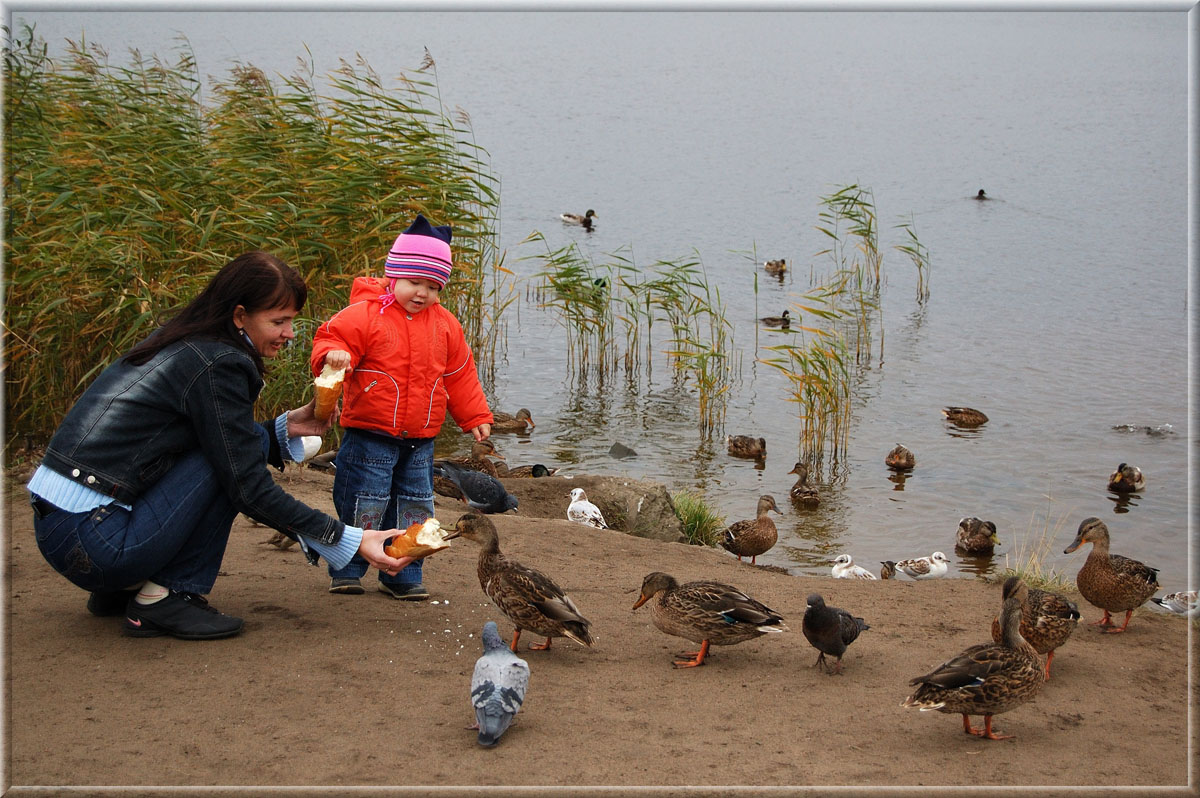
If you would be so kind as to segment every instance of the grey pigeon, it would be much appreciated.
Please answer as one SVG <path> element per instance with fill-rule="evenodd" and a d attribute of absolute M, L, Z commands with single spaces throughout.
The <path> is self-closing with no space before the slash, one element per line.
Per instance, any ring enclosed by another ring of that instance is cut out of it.
<path fill-rule="evenodd" d="M 433 473 L 437 476 L 442 476 L 450 480 L 462 493 L 466 502 L 472 507 L 484 513 L 501 513 L 518 507 L 518 501 L 516 497 L 508 493 L 501 482 L 496 478 L 484 473 L 463 468 L 444 460 L 440 465 L 433 466 Z"/>
<path fill-rule="evenodd" d="M 856 640 L 860 633 L 871 627 L 861 618 L 855 617 L 843 609 L 827 606 L 822 596 L 818 594 L 810 594 L 807 599 L 807 607 L 802 623 L 803 634 L 813 647 L 820 652 L 814 666 L 821 665 L 826 667 L 827 672 L 838 673 L 842 672 L 842 658 L 849 644 Z M 825 654 L 836 656 L 838 660 L 831 672 L 825 662 Z"/>
<path fill-rule="evenodd" d="M 484 653 L 476 662 L 471 682 L 471 698 L 476 717 L 476 724 L 469 728 L 478 729 L 478 743 L 486 747 L 494 746 L 510 725 L 522 705 L 528 684 L 530 672 L 528 663 L 514 654 L 500 636 L 496 622 L 488 621 L 483 628 L 482 637 Z"/>

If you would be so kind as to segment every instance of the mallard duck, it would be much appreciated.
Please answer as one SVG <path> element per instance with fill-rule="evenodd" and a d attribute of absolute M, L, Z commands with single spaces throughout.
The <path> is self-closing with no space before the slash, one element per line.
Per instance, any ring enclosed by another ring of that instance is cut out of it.
<path fill-rule="evenodd" d="M 789 491 L 789 498 L 798 505 L 811 507 L 820 504 L 820 495 L 817 487 L 808 484 L 809 469 L 803 462 L 797 462 L 789 473 L 797 475 L 797 481 Z"/>
<path fill-rule="evenodd" d="M 561 220 L 567 223 L 580 225 L 590 230 L 593 225 L 593 219 L 597 217 L 596 212 L 592 209 L 588 209 L 584 215 L 566 212 L 559 215 Z"/>
<path fill-rule="evenodd" d="M 949 561 L 945 554 L 936 550 L 930 557 L 910 558 L 895 562 L 895 568 L 914 579 L 928 579 L 944 577 L 947 572 Z"/>
<path fill-rule="evenodd" d="M 960 427 L 976 427 L 985 423 L 989 420 L 987 415 L 980 411 L 969 407 L 961 407 L 951 406 L 949 407 L 944 407 L 941 411 L 945 418 L 953 424 Z"/>
<path fill-rule="evenodd" d="M 770 327 L 775 327 L 787 329 L 790 327 L 790 314 L 789 310 L 785 309 L 780 316 L 772 316 L 762 317 L 758 320 L 764 325 Z"/>
<path fill-rule="evenodd" d="M 495 448 L 494 443 L 489 440 L 475 441 L 471 446 L 470 456 L 463 458 L 446 458 L 433 461 L 436 466 L 448 462 L 467 470 L 477 471 L 495 477 L 501 476 L 497 466 L 490 458 L 505 459 Z"/>
<path fill-rule="evenodd" d="M 896 574 L 896 563 L 893 561 L 881 561 L 880 580 L 886 580 L 893 579 Z"/>
<path fill-rule="evenodd" d="M 848 554 L 840 554 L 835 559 L 835 563 L 832 567 L 831 571 L 833 578 L 842 578 L 866 580 L 876 580 L 875 575 L 866 569 L 853 563 L 852 556 Z"/>
<path fill-rule="evenodd" d="M 764 266 L 766 273 L 772 276 L 782 278 L 786 271 L 786 260 L 781 258 L 776 260 L 767 260 Z"/>
<path fill-rule="evenodd" d="M 961 519 L 957 529 L 955 549 L 966 553 L 981 555 L 992 555 L 995 546 L 1000 544 L 995 524 L 989 521 L 983 521 L 974 517 L 966 517 Z"/>
<path fill-rule="evenodd" d="M 1027 588 L 1018 577 L 1010 577 L 1004 584 L 1001 618 L 1002 642 L 979 644 L 970 647 L 927 674 L 915 678 L 909 683 L 918 687 L 900 706 L 962 715 L 964 732 L 991 740 L 1009 739 L 1013 736 L 994 734 L 992 717 L 1015 708 L 1034 698 L 1044 684 L 1045 676 L 1038 654 L 1022 636 L 1019 630 L 1023 602 L 1027 597 Z M 980 713 L 985 719 L 984 729 L 971 727 L 970 717 Z"/>
<path fill-rule="evenodd" d="M 764 437 L 755 438 L 744 435 L 727 436 L 727 445 L 728 453 L 733 456 L 756 459 L 760 459 L 766 457 L 766 442 Z"/>
<path fill-rule="evenodd" d="M 1198 591 L 1187 591 L 1175 592 L 1159 597 L 1152 597 L 1151 601 L 1166 610 L 1176 614 L 1185 615 L 1190 618 L 1196 617 L 1200 612 L 1200 603 L 1198 603 Z"/>
<path fill-rule="evenodd" d="M 1140 468 L 1124 463 L 1120 463 L 1115 471 L 1109 477 L 1107 488 L 1111 491 L 1121 493 L 1129 493 L 1143 490 L 1145 486 L 1145 480 Z"/>
<path fill-rule="evenodd" d="M 751 556 L 751 565 L 755 564 L 756 556 L 764 553 L 774 546 L 778 537 L 776 525 L 769 516 L 769 512 L 773 511 L 781 515 L 772 496 L 763 494 L 758 500 L 755 519 L 737 521 L 724 530 L 720 543 L 722 547 L 738 556 L 739 562 L 743 556 Z"/>
<path fill-rule="evenodd" d="M 537 464 L 517 466 L 512 468 L 506 468 L 501 465 L 497 465 L 497 469 L 501 478 L 540 478 L 554 475 L 558 470 L 549 468 L 543 464 Z"/>
<path fill-rule="evenodd" d="M 824 666 L 827 673 L 837 674 L 842 672 L 843 665 L 842 658 L 849 645 L 864 631 L 870 628 L 863 618 L 853 616 L 844 609 L 828 606 L 820 594 L 810 594 L 807 598 L 805 614 L 802 623 L 802 632 L 811 645 L 820 652 L 813 667 Z M 837 660 L 832 670 L 827 666 L 825 660 L 825 654 L 836 656 Z"/>
<path fill-rule="evenodd" d="M 890 468 L 894 470 L 906 470 L 914 468 L 916 464 L 915 454 L 906 447 L 901 444 L 897 444 L 885 457 L 885 464 Z"/>
<path fill-rule="evenodd" d="M 530 650 L 548 650 L 554 637 L 566 637 L 588 647 L 593 645 L 589 621 L 580 614 L 575 604 L 551 578 L 537 570 L 507 558 L 500 550 L 498 533 L 491 519 L 477 513 L 468 513 L 459 518 L 450 537 L 461 536 L 481 545 L 477 573 L 483 591 L 515 627 L 510 649 L 517 652 L 520 633 L 525 630 L 546 638 L 543 645 L 531 644 Z"/>
<path fill-rule="evenodd" d="M 568 520 L 601 529 L 609 528 L 604 519 L 600 508 L 587 499 L 584 489 L 575 487 L 570 493 L 570 501 L 566 510 L 566 516 Z"/>
<path fill-rule="evenodd" d="M 493 411 L 493 417 L 492 432 L 524 432 L 527 426 L 531 430 L 536 426 L 532 418 L 531 413 L 527 408 L 520 408 L 515 415 L 497 411 Z"/>
<path fill-rule="evenodd" d="M 640 597 L 632 609 L 637 609 L 657 595 L 652 607 L 653 624 L 664 633 L 700 643 L 699 651 L 680 655 L 694 659 L 673 661 L 673 666 L 677 668 L 702 666 L 710 645 L 733 645 L 766 634 L 783 632 L 789 630 L 780 615 L 735 587 L 714 581 L 700 580 L 680 585 L 674 577 L 661 572 L 653 572 L 644 577 Z"/>
<path fill-rule="evenodd" d="M 1036 589 L 1029 589 L 1022 607 L 1019 629 L 1021 635 L 1038 653 L 1047 655 L 1044 671 L 1046 681 L 1050 680 L 1050 666 L 1056 648 L 1064 644 L 1076 627 L 1081 616 L 1075 603 L 1060 594 Z M 991 631 L 993 642 L 1003 643 L 1003 629 L 1000 618 L 996 617 L 992 621 Z"/>
<path fill-rule="evenodd" d="M 1091 604 L 1103 610 L 1103 618 L 1091 625 L 1100 625 L 1104 633 L 1118 633 L 1126 630 L 1134 609 L 1142 605 L 1161 588 L 1157 581 L 1158 570 L 1135 560 L 1119 555 L 1109 554 L 1110 538 L 1106 525 L 1099 518 L 1091 517 L 1081 522 L 1076 537 L 1063 553 L 1075 552 L 1085 541 L 1094 544 L 1083 566 L 1077 574 L 1076 583 L 1081 595 Z M 1111 612 L 1126 611 L 1125 623 L 1119 628 L 1111 621 Z"/>

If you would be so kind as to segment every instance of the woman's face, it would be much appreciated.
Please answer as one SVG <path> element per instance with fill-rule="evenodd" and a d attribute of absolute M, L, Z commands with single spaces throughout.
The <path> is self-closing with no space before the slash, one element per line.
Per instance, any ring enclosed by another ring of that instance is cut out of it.
<path fill-rule="evenodd" d="M 285 344 L 295 337 L 293 322 L 299 309 L 285 308 L 268 309 L 251 312 L 239 304 L 234 312 L 234 323 L 247 334 L 261 358 L 274 358 Z"/>

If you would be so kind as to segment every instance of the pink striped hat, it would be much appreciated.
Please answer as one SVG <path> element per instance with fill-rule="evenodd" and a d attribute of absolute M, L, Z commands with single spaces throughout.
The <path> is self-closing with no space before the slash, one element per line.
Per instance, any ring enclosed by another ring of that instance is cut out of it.
<path fill-rule="evenodd" d="M 394 278 L 428 279 L 444 288 L 450 277 L 452 266 L 450 243 L 452 229 L 448 226 L 433 226 L 419 213 L 411 226 L 397 237 L 387 257 L 384 270 L 387 277 Z"/>

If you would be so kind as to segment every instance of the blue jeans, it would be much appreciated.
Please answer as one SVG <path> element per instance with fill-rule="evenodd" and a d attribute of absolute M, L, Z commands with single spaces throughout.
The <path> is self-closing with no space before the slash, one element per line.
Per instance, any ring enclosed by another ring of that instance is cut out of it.
<path fill-rule="evenodd" d="M 406 529 L 409 525 L 422 522 L 434 514 L 433 473 L 434 438 L 394 439 L 353 429 L 346 429 L 337 454 L 333 498 L 340 520 L 363 529 Z M 420 584 L 422 580 L 422 560 L 418 560 L 403 568 L 394 578 L 380 571 L 379 580 L 386 584 Z M 338 570 L 329 568 L 331 578 L 363 578 L 369 565 L 366 560 L 356 553 L 346 567 Z"/>
<path fill-rule="evenodd" d="M 79 514 L 56 510 L 40 518 L 34 516 L 35 541 L 44 557 L 53 568 L 76 585 L 88 591 L 111 591 L 124 589 L 148 580 L 176 591 L 206 594 L 213 590 L 237 510 L 226 495 L 209 463 L 200 452 L 192 452 L 181 459 L 155 484 L 132 504 L 132 511 L 110 504 Z M 269 432 L 259 426 L 264 454 L 269 446 Z"/>

